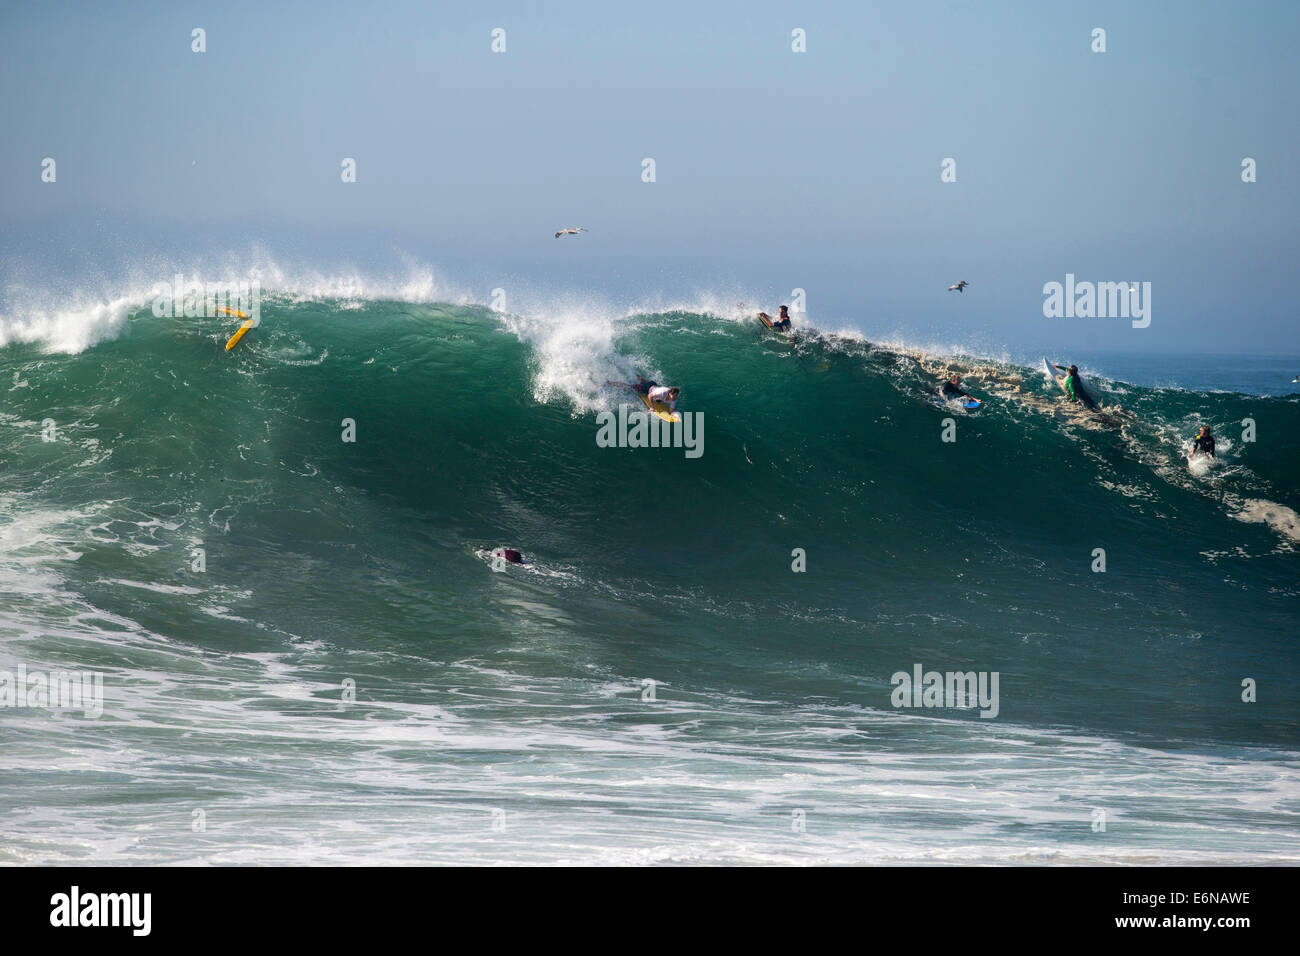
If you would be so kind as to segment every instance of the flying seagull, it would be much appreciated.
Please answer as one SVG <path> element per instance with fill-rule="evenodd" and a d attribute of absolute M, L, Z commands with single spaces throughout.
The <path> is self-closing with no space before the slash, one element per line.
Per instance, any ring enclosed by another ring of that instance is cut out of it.
<path fill-rule="evenodd" d="M 964 292 L 964 288 L 969 284 L 966 280 L 962 280 L 957 283 L 948 287 L 948 291 L 953 291 Z"/>
<path fill-rule="evenodd" d="M 576 235 L 583 231 L 588 231 L 583 227 L 569 227 L 556 232 L 555 237 L 557 239 L 564 235 Z"/>

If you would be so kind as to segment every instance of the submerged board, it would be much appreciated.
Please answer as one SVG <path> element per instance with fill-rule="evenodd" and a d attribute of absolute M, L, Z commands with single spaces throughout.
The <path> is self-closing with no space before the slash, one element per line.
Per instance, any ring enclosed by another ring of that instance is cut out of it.
<path fill-rule="evenodd" d="M 674 412 L 666 405 L 656 401 L 652 401 L 646 394 L 641 394 L 640 397 L 649 410 L 658 417 L 664 421 L 672 423 L 680 422 L 680 415 Z"/>
<path fill-rule="evenodd" d="M 1055 381 L 1068 398 L 1070 394 L 1067 384 L 1067 376 L 1059 373 L 1050 361 L 1044 357 L 1043 362 L 1044 369 L 1051 380 Z M 1087 387 L 1080 375 L 1079 382 L 1082 393 L 1096 408 L 1100 408 L 1101 404 L 1091 389 Z"/>

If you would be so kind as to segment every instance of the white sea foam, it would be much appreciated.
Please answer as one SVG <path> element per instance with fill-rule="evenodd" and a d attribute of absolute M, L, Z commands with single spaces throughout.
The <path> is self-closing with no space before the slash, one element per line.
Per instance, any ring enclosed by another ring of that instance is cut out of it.
<path fill-rule="evenodd" d="M 12 281 L 5 287 L 0 318 L 0 347 L 15 342 L 41 343 L 48 351 L 75 354 L 118 336 L 128 327 L 127 316 L 152 304 L 158 284 L 172 286 L 176 276 L 209 284 L 259 281 L 264 295 L 278 296 L 289 302 L 332 300 L 341 308 L 359 308 L 369 301 L 470 304 L 470 294 L 439 276 L 433 267 L 408 258 L 400 269 L 382 273 L 350 268 L 329 269 L 279 260 L 264 249 L 254 247 L 246 253 L 172 261 L 159 258 L 140 264 L 115 280 L 88 281 L 82 286 L 60 281 L 55 289 Z"/>
<path fill-rule="evenodd" d="M 1237 520 L 1248 523 L 1261 523 L 1266 525 L 1282 537 L 1291 546 L 1300 543 L 1300 515 L 1293 509 L 1285 505 L 1265 499 L 1247 498 L 1231 495 L 1225 497 L 1225 502 L 1228 506 L 1230 515 Z"/>
<path fill-rule="evenodd" d="M 662 684 L 657 702 L 641 701 L 639 681 L 609 673 L 589 682 L 514 674 L 505 669 L 451 664 L 440 675 L 421 678 L 427 702 L 388 681 L 378 691 L 362 682 L 357 702 L 341 707 L 338 685 L 311 675 L 298 654 L 198 655 L 200 667 L 159 671 L 136 666 L 106 675 L 106 718 L 100 725 L 41 713 L 10 718 L 28 739 L 45 740 L 49 749 L 12 748 L 6 756 L 16 786 L 0 802 L 11 803 L 5 858 L 19 863 L 1300 863 L 1292 803 L 1300 778 L 1300 754 L 1205 755 L 1168 753 L 1089 736 L 848 707 L 783 705 Z M 58 808 L 28 798 L 27 787 L 58 784 Z M 112 799 L 145 787 L 172 796 L 145 802 Z M 202 831 L 190 827 L 194 809 L 205 814 Z M 1096 810 L 1104 809 L 1105 831 L 1095 830 Z M 439 674 L 412 659 L 418 674 Z"/>

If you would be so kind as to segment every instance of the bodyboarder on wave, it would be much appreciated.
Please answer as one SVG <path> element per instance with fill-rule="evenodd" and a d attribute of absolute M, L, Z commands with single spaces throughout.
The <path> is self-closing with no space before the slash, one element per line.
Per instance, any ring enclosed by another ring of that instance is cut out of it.
<path fill-rule="evenodd" d="M 653 380 L 649 380 L 638 374 L 638 383 L 634 385 L 628 383 L 609 381 L 605 382 L 606 386 L 622 387 L 646 396 L 652 401 L 666 405 L 670 410 L 675 411 L 676 402 L 680 393 L 679 388 L 662 386 Z"/>

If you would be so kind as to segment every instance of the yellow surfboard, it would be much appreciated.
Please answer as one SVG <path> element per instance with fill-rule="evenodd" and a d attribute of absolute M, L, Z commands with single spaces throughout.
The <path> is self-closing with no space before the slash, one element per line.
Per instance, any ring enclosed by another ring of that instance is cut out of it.
<path fill-rule="evenodd" d="M 216 310 L 218 314 L 230 315 L 242 319 L 246 319 L 250 317 L 243 311 L 225 307 L 221 307 Z"/>
<path fill-rule="evenodd" d="M 226 343 L 225 348 L 228 351 L 232 350 L 240 341 L 248 331 L 255 325 L 253 319 L 247 319 Z"/>
<path fill-rule="evenodd" d="M 681 421 L 680 415 L 674 412 L 664 403 L 653 401 L 645 394 L 640 395 L 643 402 L 651 412 L 664 421 L 672 423 L 676 423 Z"/>

